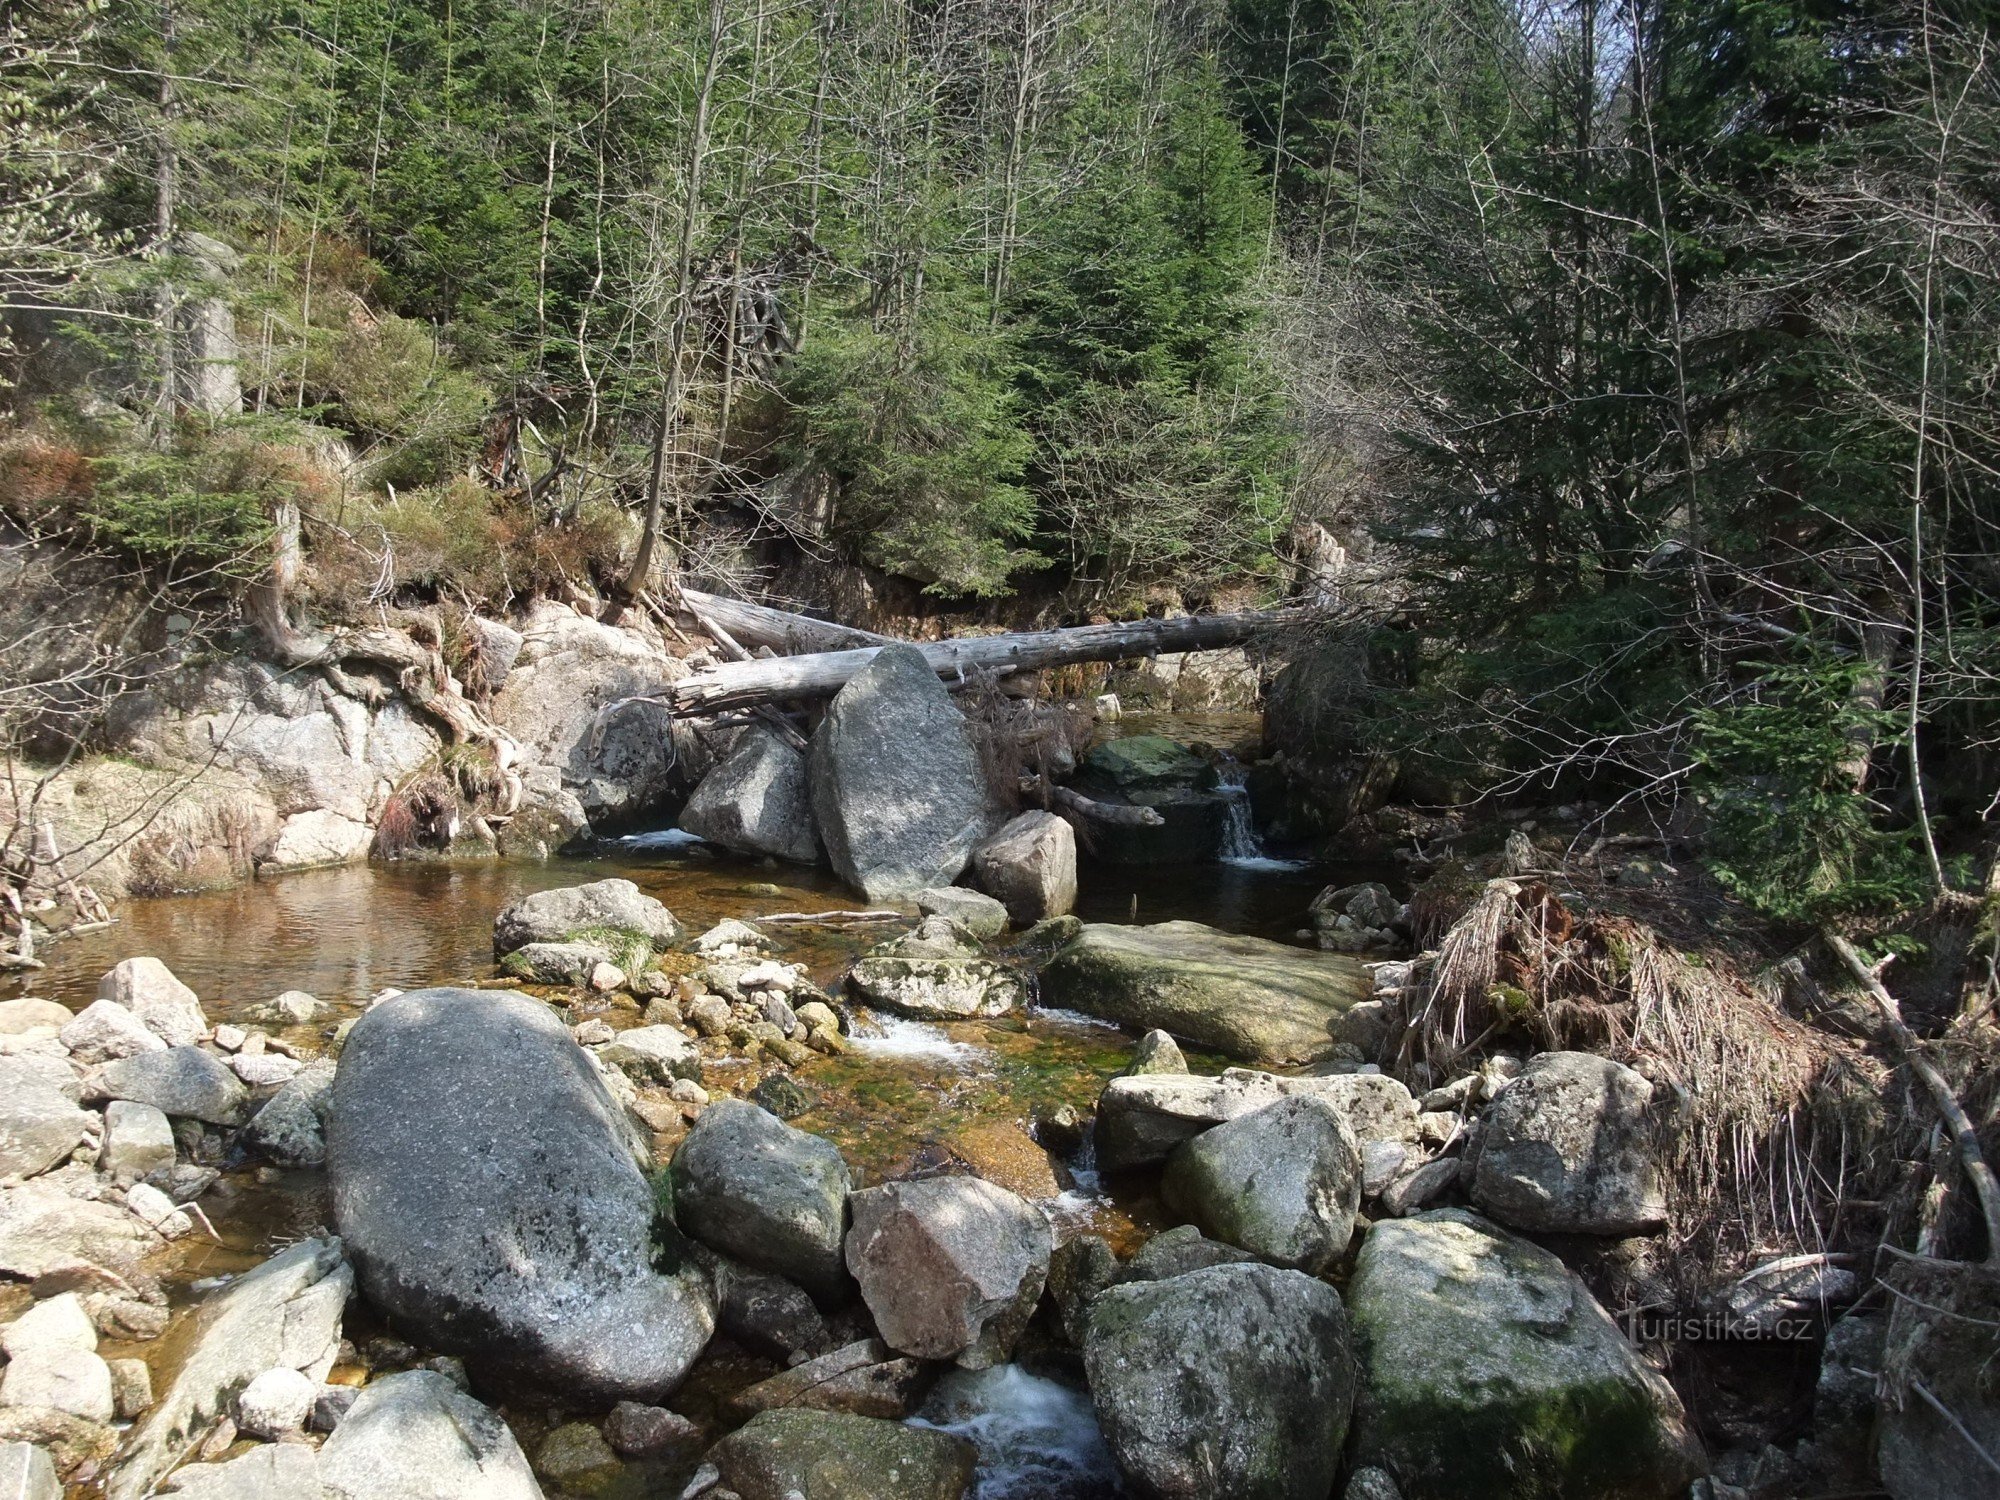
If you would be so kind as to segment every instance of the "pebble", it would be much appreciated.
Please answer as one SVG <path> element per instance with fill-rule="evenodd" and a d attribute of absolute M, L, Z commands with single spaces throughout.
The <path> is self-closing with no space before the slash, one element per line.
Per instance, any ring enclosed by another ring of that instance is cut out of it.
<path fill-rule="evenodd" d="M 248 1036 L 244 1028 L 229 1024 L 219 1024 L 214 1029 L 212 1039 L 217 1047 L 228 1052 L 237 1052 L 245 1045 Z"/>
<path fill-rule="evenodd" d="M 267 1370 L 253 1378 L 238 1396 L 236 1404 L 236 1420 L 240 1430 L 253 1436 L 274 1440 L 303 1429 L 319 1395 L 318 1384 L 296 1369 L 280 1367 Z"/>
<path fill-rule="evenodd" d="M 573 1034 L 578 1044 L 587 1047 L 607 1044 L 616 1039 L 616 1032 L 608 1023 L 600 1019 L 589 1019 L 573 1027 Z"/>

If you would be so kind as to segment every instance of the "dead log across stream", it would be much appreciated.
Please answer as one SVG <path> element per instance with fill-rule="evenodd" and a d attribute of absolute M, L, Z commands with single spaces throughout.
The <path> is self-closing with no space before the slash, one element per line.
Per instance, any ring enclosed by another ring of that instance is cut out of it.
<path fill-rule="evenodd" d="M 718 626 L 737 642 L 749 647 L 768 646 L 781 652 L 831 652 L 888 643 L 889 638 L 867 631 L 683 586 L 677 591 L 682 605 L 706 628 Z"/>
<path fill-rule="evenodd" d="M 942 678 L 962 678 L 970 673 L 1008 668 L 1030 672 L 1077 662 L 1121 660 L 1167 652 L 1215 649 L 1238 644 L 1296 618 L 1291 612 L 1262 611 L 1120 623 L 909 644 L 922 653 Z M 789 700 L 831 696 L 872 659 L 879 646 L 724 664 L 682 679 L 660 697 L 676 713 L 705 714 Z"/>

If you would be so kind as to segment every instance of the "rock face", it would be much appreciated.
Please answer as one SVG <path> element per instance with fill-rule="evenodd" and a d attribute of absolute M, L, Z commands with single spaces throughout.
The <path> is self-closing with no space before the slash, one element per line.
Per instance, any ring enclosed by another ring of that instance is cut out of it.
<path fill-rule="evenodd" d="M 10 1072 L 0 1104 L 0 1179 L 34 1176 L 62 1163 L 81 1142 L 88 1116 L 57 1089 L 34 1078 Z"/>
<path fill-rule="evenodd" d="M 839 1298 L 850 1286 L 841 1260 L 851 1182 L 847 1167 L 832 1143 L 791 1127 L 757 1105 L 725 1098 L 705 1107 L 671 1163 L 675 1213 L 682 1229 L 697 1239 L 752 1266 L 790 1279 L 826 1303 Z"/>
<path fill-rule="evenodd" d="M 170 1117 L 194 1119 L 226 1127 L 238 1123 L 250 1096 L 232 1070 L 208 1052 L 193 1046 L 176 1046 L 160 1052 L 140 1052 L 99 1067 L 87 1080 L 86 1091 L 90 1098 L 124 1100 L 151 1105 Z"/>
<path fill-rule="evenodd" d="M 1055 956 L 1041 977 L 1046 1003 L 1081 1011 L 1140 1030 L 1157 1027 L 1199 1047 L 1258 1063 L 1299 1063 L 1323 1058 L 1341 1039 L 1344 1012 L 1372 995 L 1372 981 L 1363 966 L 1339 956 L 1301 950 L 1258 938 L 1230 935 L 1191 921 L 1139 927 L 1085 923 L 1078 937 Z"/>
<path fill-rule="evenodd" d="M 1355 1415 L 1354 1459 L 1391 1472 L 1407 1500 L 1449 1500 L 1476 1494 L 1590 1496 L 1597 1500 L 1662 1500 L 1682 1493 L 1701 1469 L 1701 1457 L 1672 1388 L 1642 1361 L 1601 1307 L 1553 1255 L 1458 1209 L 1376 1224 L 1364 1242 L 1348 1292 L 1364 1365 Z"/>
<path fill-rule="evenodd" d="M 713 1309 L 706 1279 L 690 1264 L 671 1224 L 657 1227 L 654 1197 L 639 1167 L 642 1148 L 589 1058 L 550 1009 L 524 995 L 434 988 L 405 994 L 374 1007 L 355 1025 L 340 1059 L 327 1120 L 327 1162 L 335 1216 L 370 1300 L 430 1347 L 471 1359 L 482 1374 L 505 1384 L 613 1399 L 657 1397 L 679 1381 L 713 1332 Z"/>
<path fill-rule="evenodd" d="M 140 1500 L 233 1406 L 237 1395 L 260 1373 L 279 1367 L 300 1370 L 319 1381 L 331 1367 L 340 1339 L 341 1317 L 353 1284 L 338 1241 L 306 1240 L 287 1249 L 218 1292 L 200 1309 L 186 1360 L 148 1414 L 134 1430 L 106 1485 L 107 1500 Z"/>
<path fill-rule="evenodd" d="M 1491 1106 L 1472 1188 L 1473 1201 L 1497 1220 L 1530 1231 L 1626 1235 L 1659 1229 L 1667 1218 L 1664 1186 L 1658 1163 L 1655 1125 L 1649 1113 L 1653 1090 L 1647 1079 L 1620 1064 L 1588 1053 L 1558 1052 L 1539 1054 L 1499 1094 Z"/>
<path fill-rule="evenodd" d="M 971 1443 L 957 1436 L 872 1418 L 828 1412 L 790 1408 L 764 1412 L 717 1444 L 708 1454 L 724 1485 L 746 1500 L 960 1500 L 971 1484 L 977 1455 Z"/>
<path fill-rule="evenodd" d="M 1359 1147 L 1339 1111 L 1321 1098 L 1305 1095 L 1284 1099 L 1211 1129 L 1175 1149 L 1161 1186 L 1168 1207 L 1199 1224 L 1208 1235 L 1243 1249 L 1273 1264 L 1318 1275 L 1347 1250 L 1360 1201 L 1361 1169 Z"/>
<path fill-rule="evenodd" d="M 662 903 L 642 893 L 632 881 L 613 878 L 572 887 L 535 892 L 511 904 L 495 919 L 494 951 L 501 956 L 531 943 L 558 943 L 593 931 L 629 935 L 662 950 L 680 939 L 682 926 Z"/>
<path fill-rule="evenodd" d="M 802 864 L 818 864 L 822 852 L 813 813 L 805 756 L 760 725 L 750 728 L 729 755 L 704 778 L 680 813 L 680 826 L 708 841 L 750 856 L 770 856 Z"/>
<path fill-rule="evenodd" d="M 1025 987 L 1016 973 L 986 957 L 971 936 L 948 917 L 930 916 L 911 932 L 879 945 L 853 965 L 848 985 L 871 1004 L 919 1019 L 949 1020 L 1000 1015 L 1017 1008 L 1025 997 Z"/>
<path fill-rule="evenodd" d="M 851 1195 L 852 1226 L 845 1245 L 846 1262 L 887 1344 L 904 1353 L 927 1359 L 953 1359 L 966 1368 L 983 1368 L 1004 1360 L 1030 1317 L 1046 1280 L 1053 1244 L 1048 1224 L 1033 1207 L 1013 1193 L 971 1176 L 890 1183 Z"/>
<path fill-rule="evenodd" d="M 592 824 L 635 818 L 671 803 L 684 788 L 671 715 L 658 703 L 632 702 L 599 724 L 598 712 L 612 703 L 657 693 L 687 673 L 683 663 L 634 631 L 602 624 L 556 602 L 538 604 L 521 626 L 523 644 L 490 708 L 494 721 L 520 744 L 528 761 L 556 782 L 541 795 L 574 800 Z"/>
<path fill-rule="evenodd" d="M 1326 1500 L 1338 1472 L 1356 1385 L 1345 1310 L 1335 1290 L 1300 1273 L 1261 1265 L 1221 1265 L 1160 1281 L 1113 1286 L 1091 1302 L 1083 1349 L 1092 1395 L 1105 1436 L 1134 1492 L 1162 1500 Z"/>
<path fill-rule="evenodd" d="M 974 877 L 980 887 L 1003 903 L 1014 926 L 1027 927 L 1046 918 L 1067 915 L 1074 907 L 1077 888 L 1075 833 L 1065 820 L 1048 811 L 1034 810 L 1019 814 L 974 850 L 971 863 Z"/>
<path fill-rule="evenodd" d="M 319 1453 L 318 1476 L 327 1500 L 542 1500 L 542 1491 L 508 1426 L 499 1416 L 433 1370 L 411 1370 L 369 1383 Z"/>
<path fill-rule="evenodd" d="M 176 978 L 162 961 L 153 957 L 138 957 L 121 962 L 101 978 L 96 999 L 110 1001 L 132 1012 L 150 1030 L 169 1046 L 186 1046 L 198 1042 L 208 1033 L 208 1023 L 195 993 Z"/>
<path fill-rule="evenodd" d="M 810 780 L 813 808 L 828 857 L 837 874 L 873 902 L 953 883 L 989 827 L 983 775 L 964 718 L 921 653 L 909 646 L 886 646 L 834 696 L 810 745 Z"/>

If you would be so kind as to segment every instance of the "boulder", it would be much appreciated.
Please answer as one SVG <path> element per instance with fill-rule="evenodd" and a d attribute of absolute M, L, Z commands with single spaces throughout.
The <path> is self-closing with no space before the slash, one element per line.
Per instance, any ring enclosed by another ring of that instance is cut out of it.
<path fill-rule="evenodd" d="M 977 885 L 1004 904 L 1012 924 L 1025 928 L 1043 919 L 1068 914 L 1074 907 L 1077 889 L 1075 833 L 1064 819 L 1048 811 L 1034 810 L 1019 814 L 972 851 L 971 868 Z"/>
<path fill-rule="evenodd" d="M 613 1407 L 604 1423 L 604 1436 L 616 1454 L 630 1458 L 656 1457 L 692 1446 L 699 1438 L 701 1429 L 687 1417 L 666 1408 L 631 1402 L 621 1402 Z"/>
<path fill-rule="evenodd" d="M 1450 1500 L 1483 1493 L 1589 1496 L 1596 1500 L 1662 1500 L 1682 1494 L 1704 1466 L 1673 1388 L 1650 1368 L 1579 1281 L 1550 1253 L 1461 1210 L 1447 1209 L 1374 1225 L 1363 1243 L 1347 1293 L 1364 1362 L 1351 1457 L 1392 1474 L 1407 1500 Z"/>
<path fill-rule="evenodd" d="M 318 1475 L 326 1500 L 542 1500 L 542 1491 L 510 1429 L 498 1414 L 470 1396 L 444 1375 L 431 1370 L 409 1370 L 369 1383 L 319 1452 Z"/>
<path fill-rule="evenodd" d="M 1628 1235 L 1658 1230 L 1666 1220 L 1666 1199 L 1651 1105 L 1654 1088 L 1641 1074 L 1607 1059 L 1579 1051 L 1540 1053 L 1500 1091 L 1490 1108 L 1471 1190 L 1475 1203 L 1494 1218 L 1513 1227 L 1536 1232 Z"/>
<path fill-rule="evenodd" d="M 1418 1113 L 1406 1086 L 1384 1075 L 1281 1076 L 1249 1069 L 1229 1069 L 1218 1077 L 1167 1073 L 1125 1074 L 1110 1080 L 1099 1097 L 1095 1131 L 1099 1167 L 1120 1171 L 1164 1162 L 1180 1144 L 1227 1120 L 1234 1119 L 1285 1097 L 1316 1097 L 1335 1107 L 1361 1147 L 1377 1141 L 1415 1142 Z"/>
<path fill-rule="evenodd" d="M 1184 1225 L 1164 1232 L 1151 1239 L 1128 1261 L 1114 1272 L 1110 1280 L 1118 1284 L 1170 1279 L 1213 1266 L 1255 1263 L 1258 1258 L 1246 1251 L 1204 1236 L 1196 1226 Z"/>
<path fill-rule="evenodd" d="M 1142 1036 L 1130 1060 L 1119 1076 L 1133 1077 L 1159 1074 L 1186 1075 L 1189 1071 L 1185 1058 L 1179 1046 L 1167 1032 L 1155 1029 L 1147 1032 Z"/>
<path fill-rule="evenodd" d="M 683 927 L 660 901 L 644 894 L 633 882 L 617 877 L 576 886 L 535 892 L 514 902 L 495 919 L 494 952 L 502 956 L 531 943 L 550 943 L 618 936 L 640 940 L 654 949 L 665 949 L 680 939 Z"/>
<path fill-rule="evenodd" d="M 1094 1299 L 1087 1322 L 1084 1356 L 1094 1403 L 1106 1439 L 1134 1492 L 1164 1500 L 1326 1500 L 1338 1472 L 1355 1392 L 1355 1366 L 1342 1299 L 1332 1288 L 1299 1272 L 1258 1265 L 1222 1265 L 1164 1280 L 1109 1287 Z"/>
<path fill-rule="evenodd" d="M 38 1348 L 10 1358 L 0 1377 L 0 1407 L 49 1409 L 91 1422 L 109 1422 L 117 1416 L 111 1374 L 107 1363 L 94 1351 L 71 1348 Z"/>
<path fill-rule="evenodd" d="M 232 1410 L 237 1396 L 256 1376 L 275 1368 L 295 1369 L 320 1380 L 331 1367 L 341 1338 L 341 1318 L 353 1284 L 338 1241 L 313 1239 L 299 1242 L 209 1296 L 195 1315 L 185 1359 L 144 1419 L 135 1427 L 106 1483 L 107 1500 L 140 1500 Z"/>
<path fill-rule="evenodd" d="M 406 993 L 368 1010 L 350 1033 L 335 1076 L 325 1141 L 334 1215 L 370 1301 L 426 1346 L 473 1361 L 482 1375 L 505 1386 L 557 1390 L 574 1399 L 654 1399 L 678 1383 L 714 1328 L 710 1289 L 669 1222 L 662 1221 L 641 1165 L 647 1153 L 588 1056 L 549 1007 L 517 993 L 430 988 Z"/>
<path fill-rule="evenodd" d="M 599 942 L 577 941 L 573 942 L 529 942 L 505 955 L 500 966 L 505 973 L 532 984 L 579 987 L 588 984 L 597 967 L 611 963 L 612 949 Z"/>
<path fill-rule="evenodd" d="M 150 1105 L 170 1117 L 199 1120 L 213 1125 L 232 1126 L 240 1121 L 250 1095 L 227 1064 L 196 1046 L 174 1046 L 164 1051 L 137 1053 L 101 1066 L 86 1079 L 86 1096 L 93 1099 L 123 1100 Z"/>
<path fill-rule="evenodd" d="M 784 1362 L 796 1356 L 809 1357 L 827 1349 L 829 1337 L 825 1322 L 807 1291 L 782 1276 L 756 1269 L 723 1256 L 716 1256 L 712 1275 L 718 1303 L 718 1330 L 754 1353 Z"/>
<path fill-rule="evenodd" d="M 1048 1273 L 1053 1240 L 1046 1220 L 1019 1196 L 972 1176 L 889 1183 L 850 1195 L 853 1224 L 846 1241 L 846 1261 L 886 1343 L 899 1351 L 925 1359 L 954 1359 L 966 1368 L 982 1368 L 1004 1360 L 1033 1312 Z"/>
<path fill-rule="evenodd" d="M 987 796 L 979 761 L 964 717 L 922 654 L 911 646 L 885 646 L 833 697 L 811 742 L 809 769 L 813 808 L 830 863 L 841 878 L 875 902 L 954 882 L 988 828 Z"/>
<path fill-rule="evenodd" d="M 0 1346 L 9 1360 L 17 1360 L 40 1354 L 62 1351 L 95 1352 L 98 1346 L 97 1331 L 77 1292 L 66 1292 L 38 1301 L 15 1320 L 0 1327 Z"/>
<path fill-rule="evenodd" d="M 921 1361 L 897 1357 L 882 1341 L 868 1338 L 795 1365 L 738 1393 L 730 1402 L 730 1412 L 742 1420 L 761 1412 L 794 1407 L 895 1420 L 907 1417 L 929 1373 Z"/>
<path fill-rule="evenodd" d="M 4 1093 L 0 1095 L 0 1179 L 30 1177 L 48 1170 L 66 1161 L 82 1140 L 90 1116 L 55 1088 L 35 1078 L 11 1070 Z"/>
<path fill-rule="evenodd" d="M 32 1180 L 17 1187 L 0 1190 L 0 1274 L 31 1280 L 83 1261 L 121 1272 L 134 1271 L 141 1255 L 154 1247 L 154 1237 L 119 1205 L 76 1198 L 46 1180 Z"/>
<path fill-rule="evenodd" d="M 110 1001 L 132 1012 L 152 1032 L 172 1047 L 191 1045 L 201 1040 L 208 1032 L 208 1023 L 195 992 L 179 981 L 161 960 L 149 956 L 123 960 L 100 979 L 96 999 Z"/>
<path fill-rule="evenodd" d="M 1151 808 L 1161 821 L 1152 827 L 1104 823 L 1093 830 L 1093 856 L 1110 864 L 1127 865 L 1205 861 L 1215 858 L 1221 847 L 1230 814 L 1230 801 L 1215 790 L 1218 779 L 1215 769 L 1188 748 L 1162 736 L 1148 735 L 1110 741 L 1095 747 L 1084 758 L 1074 784 L 1078 791 L 1106 802 Z"/>
<path fill-rule="evenodd" d="M 999 937 L 1008 929 L 1009 910 L 992 896 L 960 886 L 949 886 L 918 891 L 913 898 L 919 912 L 925 916 L 941 916 L 949 919 L 978 941 L 988 941 Z"/>
<path fill-rule="evenodd" d="M 268 1162 L 284 1167 L 305 1168 L 322 1166 L 325 1159 L 324 1124 L 337 1065 L 330 1058 L 315 1059 L 262 1106 L 246 1126 L 240 1139 L 244 1147 Z"/>
<path fill-rule="evenodd" d="M 54 1465 L 46 1450 L 25 1442 L 0 1442 L 0 1495 L 10 1500 L 62 1500 L 62 1487 L 58 1481 Z"/>
<path fill-rule="evenodd" d="M 818 864 L 822 852 L 814 817 L 805 756 L 762 725 L 752 725 L 725 759 L 705 776 L 683 808 L 679 826 L 714 844 L 754 857 L 770 856 L 805 865 Z"/>
<path fill-rule="evenodd" d="M 714 1446 L 708 1456 L 725 1486 L 745 1500 L 961 1500 L 971 1485 L 977 1456 L 972 1444 L 954 1435 L 873 1418 L 794 1408 L 765 1411 Z"/>
<path fill-rule="evenodd" d="M 1140 927 L 1085 923 L 1076 939 L 1058 953 L 1040 976 L 1043 1001 L 1141 1030 L 1159 1027 L 1186 1043 L 1243 1060 L 1267 1064 L 1310 1062 L 1328 1055 L 1343 1038 L 1341 1023 L 1346 1010 L 1372 995 L 1372 982 L 1365 967 L 1343 957 L 1294 948 L 1263 939 L 1226 934 L 1198 923 L 1180 921 Z"/>
<path fill-rule="evenodd" d="M 82 1094 L 82 1073 L 67 1057 L 60 1041 L 52 1037 L 44 1037 L 23 1045 L 23 1050 L 12 1053 L 0 1053 L 0 1099 L 4 1099 L 8 1091 L 18 1087 L 48 1088 L 72 1103 L 80 1101 Z"/>
<path fill-rule="evenodd" d="M 21 1036 L 36 1032 L 59 1031 L 74 1019 L 74 1013 L 58 1002 L 34 997 L 0 1001 L 0 1036 Z"/>
<path fill-rule="evenodd" d="M 99 1170 L 121 1184 L 131 1184 L 171 1170 L 177 1159 L 177 1149 L 170 1120 L 161 1110 L 146 1104 L 115 1100 L 106 1108 L 103 1138 L 97 1165 Z"/>
<path fill-rule="evenodd" d="M 677 1079 L 699 1082 L 702 1068 L 701 1052 L 693 1040 L 676 1027 L 660 1024 L 630 1028 L 620 1033 L 609 1043 L 600 1048 L 598 1054 L 603 1061 L 619 1069 L 636 1083 L 669 1086 Z"/>
<path fill-rule="evenodd" d="M 286 817 L 267 856 L 259 864 L 260 871 L 275 872 L 312 869 L 359 862 L 365 858 L 374 841 L 374 831 L 367 822 L 327 809 L 312 809 Z"/>
<path fill-rule="evenodd" d="M 592 823 L 632 820 L 669 805 L 686 792 L 685 731 L 677 736 L 672 715 L 663 704 L 646 700 L 687 674 L 686 664 L 634 630 L 608 625 L 557 602 L 544 600 L 517 624 L 524 641 L 489 709 L 494 722 L 519 744 L 530 769 L 527 779 L 536 801 L 547 807 L 568 803 Z M 564 840 L 559 830 L 546 846 L 553 849 Z M 599 718 L 602 710 L 621 703 L 618 712 Z"/>
<path fill-rule="evenodd" d="M 927 916 L 913 931 L 876 946 L 854 964 L 848 979 L 850 989 L 871 1004 L 917 1019 L 952 1020 L 1001 1015 L 1017 1008 L 1025 998 L 1025 986 L 1016 972 L 985 957 L 974 938 L 946 916 Z"/>
<path fill-rule="evenodd" d="M 1168 1208 L 1200 1225 L 1208 1235 L 1248 1251 L 1273 1264 L 1318 1275 L 1344 1254 L 1352 1237 L 1361 1195 L 1360 1149 L 1340 1112 L 1321 1098 L 1303 1095 L 1286 1098 L 1213 1128 L 1178 1147 L 1170 1159 L 1161 1186 Z"/>
<path fill-rule="evenodd" d="M 169 1475 L 162 1492 L 179 1500 L 321 1500 L 317 1455 L 312 1448 L 296 1443 L 262 1445 L 225 1462 L 192 1464 Z"/>
<path fill-rule="evenodd" d="M 87 1064 L 116 1060 L 136 1053 L 165 1050 L 167 1044 L 131 1011 L 111 1000 L 96 1000 L 73 1018 L 60 1032 L 60 1039 L 76 1061 Z"/>
<path fill-rule="evenodd" d="M 756 1104 L 724 1098 L 705 1107 L 674 1156 L 670 1168 L 676 1219 L 688 1235 L 751 1266 L 792 1280 L 825 1303 L 839 1299 L 850 1289 L 841 1258 L 851 1180 L 845 1163 L 831 1142 L 789 1126 Z"/>

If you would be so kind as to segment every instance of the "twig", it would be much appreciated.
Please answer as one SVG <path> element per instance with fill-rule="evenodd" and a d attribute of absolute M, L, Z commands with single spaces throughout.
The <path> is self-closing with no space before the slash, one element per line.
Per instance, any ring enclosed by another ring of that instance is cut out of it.
<path fill-rule="evenodd" d="M 1829 946 L 1861 983 L 1886 1022 L 1903 1058 L 1925 1086 L 1947 1127 L 1951 1130 L 1961 1164 L 1979 1199 L 1987 1231 L 1987 1264 L 2000 1266 L 2000 1183 L 1983 1157 L 1974 1127 L 1944 1077 L 1922 1051 L 1918 1040 L 1902 1019 L 1898 1003 L 1852 943 L 1830 929 L 1822 933 Z"/>
<path fill-rule="evenodd" d="M 890 910 L 872 909 L 868 910 L 836 910 L 816 913 L 800 912 L 787 912 L 757 915 L 749 919 L 754 923 L 783 923 L 808 924 L 812 923 L 894 921 L 909 920 L 907 914 Z"/>

